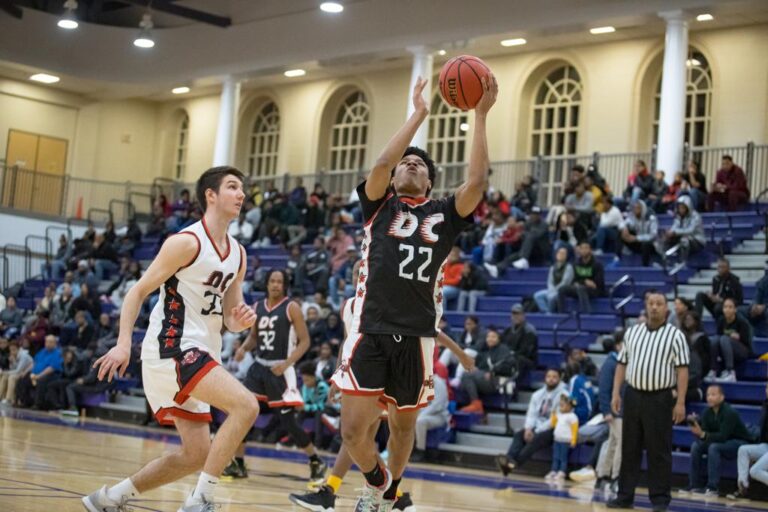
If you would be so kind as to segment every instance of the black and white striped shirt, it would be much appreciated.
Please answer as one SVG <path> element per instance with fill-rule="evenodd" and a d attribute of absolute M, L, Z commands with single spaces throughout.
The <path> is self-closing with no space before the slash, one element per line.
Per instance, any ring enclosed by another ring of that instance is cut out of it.
<path fill-rule="evenodd" d="M 643 391 L 656 391 L 672 388 L 676 385 L 676 367 L 689 366 L 690 356 L 688 345 L 683 332 L 667 322 L 655 330 L 649 330 L 645 322 L 634 326 L 627 331 L 624 337 L 624 346 L 618 357 L 618 363 L 627 365 L 626 381 L 632 388 Z"/>

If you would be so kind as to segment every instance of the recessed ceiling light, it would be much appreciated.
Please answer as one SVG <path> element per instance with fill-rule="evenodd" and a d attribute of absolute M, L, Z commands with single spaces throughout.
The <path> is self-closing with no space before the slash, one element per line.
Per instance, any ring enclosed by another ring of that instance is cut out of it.
<path fill-rule="evenodd" d="M 590 29 L 590 33 L 593 34 L 601 34 L 612 33 L 616 31 L 616 29 L 612 26 L 606 26 L 602 27 L 598 27 Z"/>
<path fill-rule="evenodd" d="M 69 30 L 77 29 L 79 25 L 78 22 L 73 19 L 66 18 L 62 18 L 57 22 L 58 27 Z"/>
<path fill-rule="evenodd" d="M 438 55 L 443 56 L 445 56 L 447 52 L 445 51 L 447 50 L 442 49 L 438 51 Z"/>
<path fill-rule="evenodd" d="M 285 77 L 300 77 L 306 75 L 306 71 L 302 69 L 292 69 L 294 70 L 289 70 L 284 72 Z"/>
<path fill-rule="evenodd" d="M 701 66 L 702 62 L 697 59 L 693 58 L 695 59 L 687 59 L 686 62 L 687 67 L 692 67 Z"/>
<path fill-rule="evenodd" d="M 461 123 L 459 127 L 461 131 L 463 131 L 465 132 L 469 130 L 469 124 L 467 123 Z"/>
<path fill-rule="evenodd" d="M 526 39 L 522 38 L 516 38 L 512 39 L 501 40 L 500 44 L 505 47 L 509 47 L 523 45 L 527 43 Z"/>
<path fill-rule="evenodd" d="M 145 12 L 139 25 L 141 30 L 140 33 L 133 43 L 137 47 L 146 49 L 155 47 L 155 43 L 152 36 L 151 31 L 153 27 L 153 22 L 150 14 Z"/>
<path fill-rule="evenodd" d="M 56 83 L 60 81 L 60 78 L 56 76 L 44 73 L 38 73 L 30 76 L 30 80 L 48 84 Z"/>
<path fill-rule="evenodd" d="M 60 28 L 71 30 L 78 28 L 78 23 L 74 11 L 77 9 L 78 5 L 76 0 L 66 0 L 63 6 L 65 11 L 62 17 L 57 24 Z"/>
<path fill-rule="evenodd" d="M 320 8 L 323 11 L 329 13 L 340 13 L 344 10 L 344 6 L 338 2 L 329 1 L 321 3 Z"/>
<path fill-rule="evenodd" d="M 714 16 L 708 13 L 704 13 L 697 16 L 696 19 L 697 21 L 702 22 L 710 21 L 714 20 Z"/>
<path fill-rule="evenodd" d="M 179 87 L 173 88 L 171 92 L 174 94 L 185 94 L 189 92 L 190 92 L 190 88 L 185 86 L 183 86 Z"/>

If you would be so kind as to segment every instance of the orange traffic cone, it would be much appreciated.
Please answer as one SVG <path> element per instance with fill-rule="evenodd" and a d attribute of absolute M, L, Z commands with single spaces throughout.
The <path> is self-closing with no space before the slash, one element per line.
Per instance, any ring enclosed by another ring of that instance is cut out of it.
<path fill-rule="evenodd" d="M 81 195 L 78 199 L 76 208 L 75 217 L 75 218 L 79 220 L 83 218 L 83 198 Z"/>

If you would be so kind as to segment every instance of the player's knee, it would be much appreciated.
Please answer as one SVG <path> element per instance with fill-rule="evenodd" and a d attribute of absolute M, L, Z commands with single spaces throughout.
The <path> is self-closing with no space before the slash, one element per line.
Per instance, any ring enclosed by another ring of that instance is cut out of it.
<path fill-rule="evenodd" d="M 202 469 L 209 453 L 210 443 L 206 444 L 199 443 L 192 446 L 184 446 L 182 450 L 182 455 L 184 463 L 190 470 L 196 471 Z"/>
<path fill-rule="evenodd" d="M 368 441 L 368 427 L 359 422 L 354 421 L 346 423 L 342 422 L 342 436 L 344 443 L 355 445 Z"/>
<path fill-rule="evenodd" d="M 240 408 L 244 417 L 247 422 L 252 423 L 256 420 L 260 411 L 259 403 L 257 399 L 254 395 L 250 393 L 245 393 L 243 401 L 240 405 Z"/>

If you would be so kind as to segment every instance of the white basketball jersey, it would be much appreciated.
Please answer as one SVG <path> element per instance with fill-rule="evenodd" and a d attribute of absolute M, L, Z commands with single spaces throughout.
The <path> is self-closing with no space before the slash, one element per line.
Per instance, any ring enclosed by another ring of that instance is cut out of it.
<path fill-rule="evenodd" d="M 345 335 L 349 335 L 351 331 L 352 324 L 354 319 L 355 307 L 355 297 L 346 300 L 342 307 L 342 321 L 345 328 Z"/>
<path fill-rule="evenodd" d="M 171 359 L 187 349 L 196 348 L 209 353 L 216 360 L 220 362 L 223 322 L 223 297 L 245 263 L 240 245 L 232 236 L 227 235 L 227 246 L 219 250 L 213 241 L 205 223 L 201 220 L 172 236 L 194 236 L 198 243 L 197 254 L 189 265 L 179 270 L 161 286 L 159 299 L 150 316 L 150 322 L 142 347 L 142 360 Z"/>

